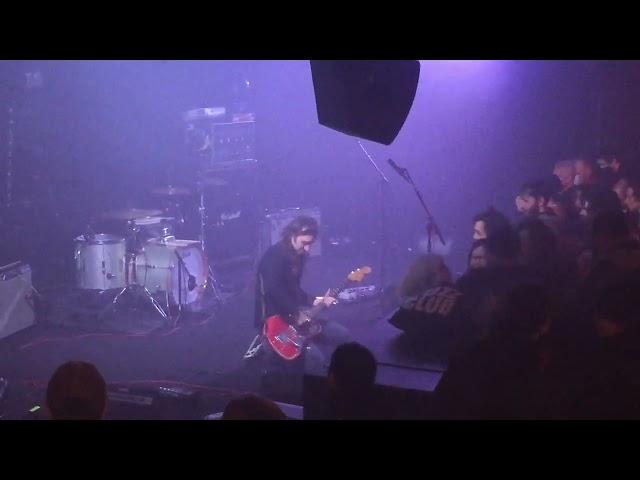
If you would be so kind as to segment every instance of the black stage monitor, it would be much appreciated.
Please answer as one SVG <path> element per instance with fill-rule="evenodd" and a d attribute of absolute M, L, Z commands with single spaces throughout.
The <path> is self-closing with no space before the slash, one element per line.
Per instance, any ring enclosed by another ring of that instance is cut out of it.
<path fill-rule="evenodd" d="M 388 145 L 393 142 L 406 120 L 416 93 L 420 70 L 420 63 L 416 60 L 357 60 L 353 61 L 341 60 L 310 60 L 319 124 L 349 135 Z"/>

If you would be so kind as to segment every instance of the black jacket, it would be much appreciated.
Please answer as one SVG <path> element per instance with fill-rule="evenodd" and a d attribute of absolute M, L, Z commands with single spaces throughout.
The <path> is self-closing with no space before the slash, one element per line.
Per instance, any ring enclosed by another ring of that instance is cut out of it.
<path fill-rule="evenodd" d="M 312 301 L 310 297 L 302 290 L 300 285 L 306 257 L 305 255 L 298 255 L 288 243 L 281 241 L 271 246 L 264 254 L 259 264 L 256 279 L 255 302 L 255 326 L 261 328 L 265 319 L 276 314 L 287 316 L 296 314 L 301 307 L 310 306 Z"/>

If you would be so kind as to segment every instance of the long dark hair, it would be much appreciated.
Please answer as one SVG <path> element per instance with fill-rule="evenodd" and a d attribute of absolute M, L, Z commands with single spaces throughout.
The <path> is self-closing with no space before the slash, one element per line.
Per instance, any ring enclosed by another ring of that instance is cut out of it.
<path fill-rule="evenodd" d="M 310 235 L 314 237 L 317 237 L 319 233 L 319 224 L 313 217 L 301 215 L 292 220 L 282 231 L 281 238 L 285 242 L 296 236 L 303 235 Z"/>
<path fill-rule="evenodd" d="M 475 249 L 480 247 L 484 247 L 486 253 L 487 245 L 487 240 L 485 239 L 480 239 L 474 241 L 468 253 L 467 262 L 467 267 L 469 267 L 471 263 L 471 259 L 474 251 Z"/>

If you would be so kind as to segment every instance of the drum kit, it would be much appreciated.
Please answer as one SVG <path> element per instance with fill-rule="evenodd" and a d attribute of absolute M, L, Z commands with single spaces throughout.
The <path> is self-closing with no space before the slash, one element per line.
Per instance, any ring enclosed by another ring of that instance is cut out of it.
<path fill-rule="evenodd" d="M 194 188 L 166 185 L 151 190 L 155 205 L 162 205 L 162 209 L 144 209 L 132 208 L 107 212 L 102 215 L 99 222 L 88 228 L 89 232 L 75 238 L 75 254 L 76 286 L 84 291 L 117 292 L 108 308 L 114 307 L 126 293 L 135 295 L 136 299 L 145 298 L 166 321 L 176 324 L 183 310 L 198 311 L 203 308 L 206 293 L 210 291 L 217 305 L 223 302 L 219 285 L 207 258 L 206 230 L 210 227 L 219 227 L 225 220 L 221 214 L 212 226 L 208 222 L 205 204 L 205 190 L 222 191 L 229 186 L 231 177 L 237 172 L 252 171 L 258 165 L 253 156 L 253 118 L 238 122 L 217 123 L 227 114 L 225 108 L 202 108 L 186 112 L 184 119 L 186 123 L 188 144 L 198 156 L 199 168 Z M 184 203 L 191 203 L 198 213 L 187 217 L 189 221 L 185 226 Z M 176 233 L 184 232 L 183 224 L 188 232 L 185 236 L 200 237 L 196 240 L 176 239 Z M 178 317 L 174 320 L 171 311 L 172 306 L 178 308 Z M 197 204 L 187 201 L 197 196 Z M 201 135 L 206 141 L 198 145 Z"/>
<path fill-rule="evenodd" d="M 108 221 L 112 225 L 125 225 L 125 235 L 109 233 L 97 233 L 94 228 L 75 238 L 74 255 L 77 287 L 82 290 L 104 292 L 118 292 L 103 313 L 115 307 L 126 293 L 134 295 L 136 299 L 146 299 L 169 325 L 176 325 L 184 309 L 188 311 L 200 311 L 203 307 L 206 293 L 210 291 L 218 305 L 223 302 L 219 285 L 208 262 L 205 247 L 205 233 L 206 215 L 203 189 L 199 188 L 200 202 L 198 210 L 200 217 L 200 238 L 196 240 L 178 239 L 175 235 L 176 227 L 184 223 L 180 200 L 192 194 L 192 189 L 170 186 L 153 189 L 152 195 L 165 199 L 166 209 L 143 209 L 133 208 L 107 212 L 101 216 L 101 220 Z M 170 311 L 177 306 L 178 315 L 174 317 Z"/>

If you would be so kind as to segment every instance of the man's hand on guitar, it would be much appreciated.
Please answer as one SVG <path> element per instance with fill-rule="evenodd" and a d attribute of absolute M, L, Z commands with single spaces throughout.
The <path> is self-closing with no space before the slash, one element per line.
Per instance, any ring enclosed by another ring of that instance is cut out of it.
<path fill-rule="evenodd" d="M 306 340 L 322 332 L 322 325 L 313 321 L 315 316 L 323 310 L 319 307 L 329 306 L 337 303 L 336 298 L 349 282 L 361 282 L 371 271 L 371 267 L 363 266 L 351 272 L 348 276 L 342 287 L 335 289 L 329 289 L 323 297 L 317 297 L 313 303 L 316 308 L 306 309 L 298 312 L 293 321 L 288 314 L 285 319 L 280 314 L 273 315 L 265 320 L 264 334 L 269 344 L 280 357 L 286 360 L 292 360 L 299 357 L 303 350 Z"/>
<path fill-rule="evenodd" d="M 331 290 L 329 289 L 323 297 L 316 297 L 313 304 L 315 306 L 321 303 L 324 303 L 327 307 L 337 303 L 337 299 L 333 297 L 330 296 Z"/>

